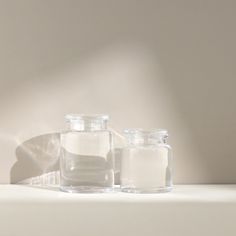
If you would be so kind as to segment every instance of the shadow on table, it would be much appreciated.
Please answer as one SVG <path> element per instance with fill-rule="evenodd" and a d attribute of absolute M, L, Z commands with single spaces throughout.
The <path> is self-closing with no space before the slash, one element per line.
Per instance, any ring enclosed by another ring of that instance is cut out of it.
<path fill-rule="evenodd" d="M 59 168 L 60 139 L 60 133 L 51 133 L 34 137 L 24 142 L 16 148 L 15 152 L 17 160 L 11 169 L 10 176 L 10 180 L 12 184 L 21 183 L 25 184 L 40 185 L 46 185 L 50 182 L 52 184 L 59 181 L 52 180 L 55 178 L 59 178 L 54 173 L 58 172 Z M 121 156 L 122 148 L 115 148 L 114 152 L 115 160 L 115 184 L 119 184 L 120 180 L 120 168 Z"/>
<path fill-rule="evenodd" d="M 15 184 L 33 177 L 40 176 L 47 173 L 52 172 L 59 170 L 59 161 L 60 141 L 60 137 L 59 133 L 53 133 L 49 134 L 46 134 L 34 137 L 24 142 L 16 148 L 15 152 L 17 160 L 11 169 L 10 178 L 12 184 Z"/>

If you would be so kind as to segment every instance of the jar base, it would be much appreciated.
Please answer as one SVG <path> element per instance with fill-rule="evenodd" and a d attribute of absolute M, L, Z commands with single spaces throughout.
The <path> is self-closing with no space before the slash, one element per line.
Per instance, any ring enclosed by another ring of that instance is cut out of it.
<path fill-rule="evenodd" d="M 163 193 L 170 192 L 172 189 L 172 187 L 165 187 L 149 188 L 141 188 L 121 187 L 121 191 L 127 193 L 131 193 L 146 194 L 159 193 Z"/>
<path fill-rule="evenodd" d="M 84 186 L 74 186 L 76 187 L 68 186 L 60 186 L 60 190 L 64 192 L 73 193 L 107 193 L 115 191 L 113 187 L 106 187 Z"/>

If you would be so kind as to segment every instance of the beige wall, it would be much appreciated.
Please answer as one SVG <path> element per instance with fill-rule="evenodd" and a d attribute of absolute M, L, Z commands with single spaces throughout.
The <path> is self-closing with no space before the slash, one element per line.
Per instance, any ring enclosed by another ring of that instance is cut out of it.
<path fill-rule="evenodd" d="M 168 1 L 154 0 L 138 1 L 84 0 L 6 1 L 0 0 L 0 108 L 1 112 L 0 125 L 0 182 L 4 183 L 39 174 L 54 168 L 58 137 L 55 133 L 62 129 L 64 124 L 63 115 L 69 112 L 82 113 L 110 113 L 112 127 L 120 131 L 125 127 L 166 128 L 170 131 L 170 142 L 174 149 L 175 183 L 236 183 L 236 158 L 235 154 L 236 138 L 236 95 L 235 91 L 236 81 L 236 33 L 235 29 L 236 15 L 236 1 L 198 0 L 178 0 Z"/>

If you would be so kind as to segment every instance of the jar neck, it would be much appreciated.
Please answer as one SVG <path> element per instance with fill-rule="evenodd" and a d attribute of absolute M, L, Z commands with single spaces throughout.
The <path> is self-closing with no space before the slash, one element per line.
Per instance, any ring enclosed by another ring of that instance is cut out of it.
<path fill-rule="evenodd" d="M 73 131 L 96 131 L 107 130 L 107 122 L 105 121 L 99 121 L 83 120 L 79 120 L 81 121 L 71 122 L 69 124 L 69 129 Z"/>
<path fill-rule="evenodd" d="M 129 137 L 128 139 L 127 137 L 128 144 L 133 145 L 139 145 L 143 146 L 152 145 L 163 144 L 167 144 L 167 138 L 159 137 L 161 138 L 155 138 L 141 137 L 137 138 L 139 137 Z"/>

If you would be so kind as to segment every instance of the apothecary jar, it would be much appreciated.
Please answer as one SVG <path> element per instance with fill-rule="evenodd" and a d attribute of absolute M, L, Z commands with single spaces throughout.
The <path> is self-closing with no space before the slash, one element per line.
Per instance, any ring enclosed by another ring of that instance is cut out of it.
<path fill-rule="evenodd" d="M 155 130 L 147 131 L 140 129 L 126 129 L 124 133 L 127 143 L 126 147 L 124 147 L 121 160 L 121 190 L 125 192 L 140 193 L 144 193 L 167 192 L 172 189 L 172 176 L 171 157 L 172 153 L 171 148 L 167 143 L 168 132 L 165 130 Z"/>
<path fill-rule="evenodd" d="M 114 182 L 114 175 L 112 143 L 112 133 L 107 129 L 107 125 L 109 117 L 106 115 L 84 115 L 70 114 L 65 116 L 68 127 L 66 131 L 61 133 L 61 145 L 60 168 L 61 177 L 60 178 L 60 187 L 62 191 L 73 192 L 103 192 L 112 191 Z"/>

